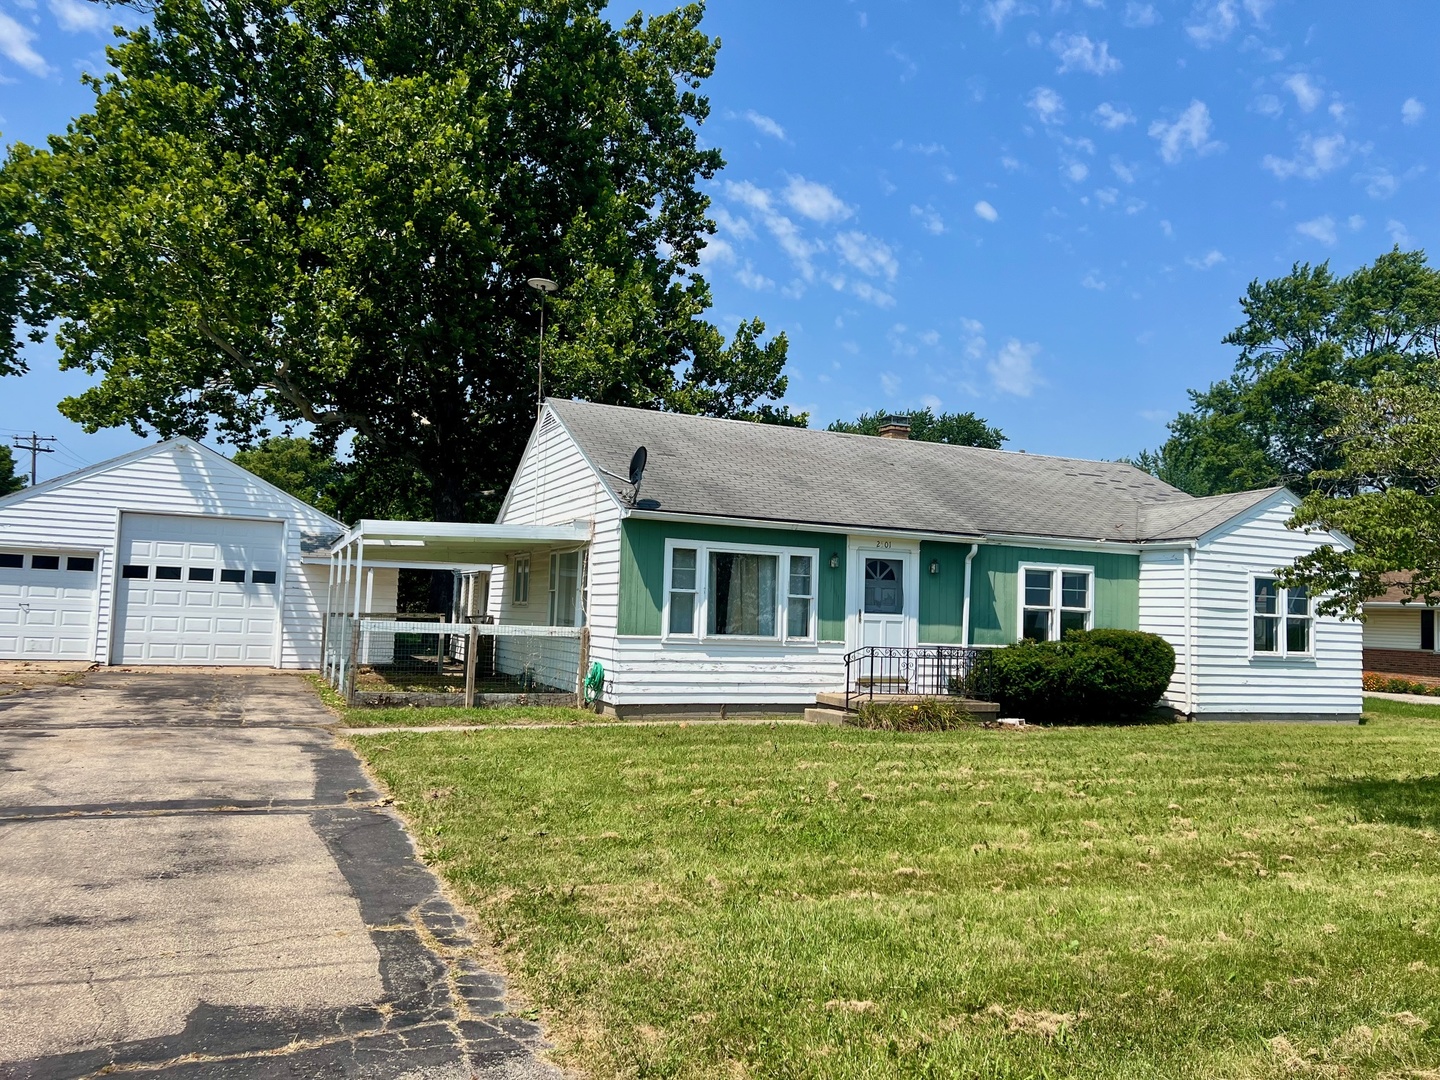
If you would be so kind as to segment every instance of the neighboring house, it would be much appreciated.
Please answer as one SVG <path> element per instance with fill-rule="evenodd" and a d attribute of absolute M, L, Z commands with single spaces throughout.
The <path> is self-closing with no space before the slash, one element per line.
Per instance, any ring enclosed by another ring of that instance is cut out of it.
<path fill-rule="evenodd" d="M 846 684 L 845 654 L 863 647 L 1000 646 L 1028 637 L 1052 638 L 1072 627 L 1118 627 L 1156 632 L 1175 645 L 1179 664 L 1166 701 L 1195 717 L 1356 717 L 1361 711 L 1361 625 L 1315 614 L 1309 597 L 1278 588 L 1273 572 L 1321 543 L 1349 545 L 1340 535 L 1308 535 L 1285 527 L 1297 498 L 1281 488 L 1197 500 L 1128 465 L 905 441 L 903 424 L 877 438 L 552 400 L 543 407 L 497 521 L 502 525 L 588 525 L 591 539 L 566 551 L 515 548 L 492 575 L 489 608 L 501 622 L 589 626 L 588 657 L 605 667 L 603 702 L 619 712 L 799 708 Z M 646 446 L 649 460 L 637 498 L 625 478 L 637 447 Z"/>
<path fill-rule="evenodd" d="M 321 617 L 328 581 L 328 547 L 345 526 L 192 440 L 180 438 L 150 446 L 0 499 L 0 660 L 72 660 L 122 664 L 189 664 L 316 668 L 320 662 Z M 367 609 L 394 611 L 397 572 L 378 568 L 367 583 Z"/>
<path fill-rule="evenodd" d="M 1364 602 L 1363 661 L 1365 671 L 1440 681 L 1440 656 L 1436 647 L 1436 609 L 1419 602 L 1407 601 L 1408 594 L 1403 587 L 1408 578 L 1403 575 L 1394 575 L 1386 592 Z"/>

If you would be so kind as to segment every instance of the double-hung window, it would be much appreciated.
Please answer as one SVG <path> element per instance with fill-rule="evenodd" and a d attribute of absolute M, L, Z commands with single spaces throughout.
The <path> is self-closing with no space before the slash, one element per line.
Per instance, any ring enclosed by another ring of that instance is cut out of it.
<path fill-rule="evenodd" d="M 1042 567 L 1020 567 L 1020 638 L 1038 641 L 1060 640 L 1067 631 L 1089 629 L 1093 622 L 1093 572 L 1090 568 Z"/>
<path fill-rule="evenodd" d="M 1273 577 L 1256 577 L 1253 589 L 1253 625 L 1252 650 L 1254 654 L 1275 657 L 1313 655 L 1313 615 L 1308 591 L 1303 588 L 1283 589 Z"/>
<path fill-rule="evenodd" d="M 674 542 L 667 546 L 666 597 L 663 625 L 666 637 L 702 639 L 765 639 L 783 642 L 814 642 L 816 634 L 815 551 Z"/>
<path fill-rule="evenodd" d="M 511 594 L 512 602 L 519 604 L 528 603 L 530 578 L 530 556 L 517 556 L 514 560 L 514 577 Z"/>
<path fill-rule="evenodd" d="M 550 555 L 548 624 L 552 626 L 572 627 L 583 624 L 582 597 L 582 552 L 576 551 Z"/>

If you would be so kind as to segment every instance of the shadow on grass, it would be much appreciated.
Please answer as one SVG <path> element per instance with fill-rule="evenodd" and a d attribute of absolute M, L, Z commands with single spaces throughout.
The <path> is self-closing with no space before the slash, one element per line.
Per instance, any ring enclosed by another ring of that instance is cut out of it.
<path fill-rule="evenodd" d="M 1381 823 L 1421 829 L 1440 829 L 1440 776 L 1427 776 L 1402 780 L 1376 779 L 1334 780 L 1324 784 L 1311 785 L 1310 790 L 1322 801 L 1353 807 L 1358 819 L 1370 823 Z"/>

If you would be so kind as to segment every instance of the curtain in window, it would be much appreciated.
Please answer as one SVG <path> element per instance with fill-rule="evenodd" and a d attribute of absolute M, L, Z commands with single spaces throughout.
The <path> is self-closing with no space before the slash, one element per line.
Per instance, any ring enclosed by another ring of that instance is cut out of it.
<path fill-rule="evenodd" d="M 709 557 L 709 633 L 717 635 L 734 635 L 775 637 L 777 557 L 772 555 L 712 552 Z"/>

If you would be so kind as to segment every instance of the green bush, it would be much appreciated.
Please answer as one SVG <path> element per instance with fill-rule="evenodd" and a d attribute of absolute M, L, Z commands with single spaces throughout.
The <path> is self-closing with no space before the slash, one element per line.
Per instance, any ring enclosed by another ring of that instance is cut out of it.
<path fill-rule="evenodd" d="M 898 731 L 944 731 L 975 723 L 975 717 L 957 702 L 929 696 L 917 702 L 886 702 L 878 700 L 869 700 L 862 703 L 856 713 L 850 715 L 848 723 L 873 730 Z"/>
<path fill-rule="evenodd" d="M 1157 703 L 1170 681 L 1176 661 L 1173 646 L 1157 635 L 1124 630 L 1102 629 L 1070 632 L 1061 642 L 1023 642 L 993 651 L 977 668 L 967 688 L 972 694 L 1000 703 L 1002 715 L 1020 716 L 1031 722 L 1108 722 L 1132 720 Z"/>

